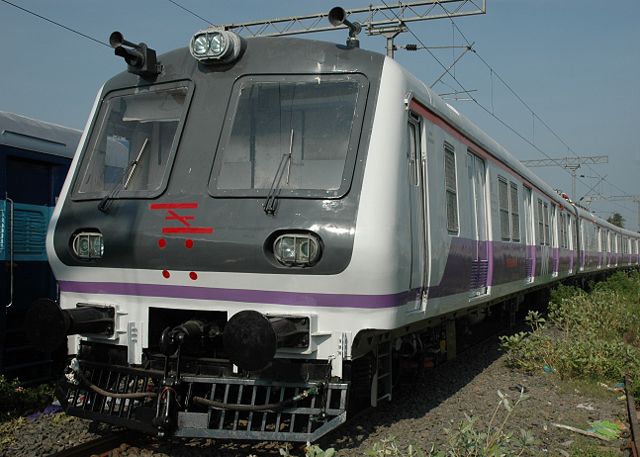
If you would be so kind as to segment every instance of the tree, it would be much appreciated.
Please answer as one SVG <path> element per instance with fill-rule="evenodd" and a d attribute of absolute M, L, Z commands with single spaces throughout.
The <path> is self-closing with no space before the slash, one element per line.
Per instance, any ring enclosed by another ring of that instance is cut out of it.
<path fill-rule="evenodd" d="M 621 214 L 616 212 L 611 216 L 607 219 L 608 222 L 619 227 L 624 228 L 625 219 Z"/>

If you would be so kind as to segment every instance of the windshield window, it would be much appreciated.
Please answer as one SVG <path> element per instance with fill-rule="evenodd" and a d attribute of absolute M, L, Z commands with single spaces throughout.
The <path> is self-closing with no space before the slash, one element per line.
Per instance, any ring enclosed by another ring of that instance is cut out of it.
<path fill-rule="evenodd" d="M 221 145 L 216 158 L 212 186 L 213 195 L 227 193 L 234 195 L 265 195 L 275 185 L 280 189 L 295 194 L 302 190 L 312 191 L 306 193 L 311 195 L 331 193 L 335 194 L 344 185 L 345 169 L 350 172 L 346 165 L 356 142 L 354 131 L 359 129 L 354 120 L 363 107 L 360 98 L 364 99 L 364 77 L 357 75 L 332 75 L 328 76 L 291 76 L 287 78 L 247 77 L 237 81 L 232 97 L 233 111 L 224 130 Z M 285 167 L 281 178 L 278 171 L 279 167 Z"/>
<path fill-rule="evenodd" d="M 106 99 L 101 112 L 101 126 L 90 143 L 80 175 L 81 179 L 76 186 L 78 194 L 90 197 L 106 194 L 115 190 L 127 196 L 136 195 L 148 195 L 160 189 L 165 175 L 176 138 L 177 129 L 183 114 L 188 91 L 187 87 L 175 87 L 170 89 L 154 90 L 132 94 L 110 96 Z"/>

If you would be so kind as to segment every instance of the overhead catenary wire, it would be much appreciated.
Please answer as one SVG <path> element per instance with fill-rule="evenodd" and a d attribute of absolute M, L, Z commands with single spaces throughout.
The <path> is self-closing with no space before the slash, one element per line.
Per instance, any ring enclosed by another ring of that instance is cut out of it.
<path fill-rule="evenodd" d="M 539 152 L 550 159 L 553 158 L 525 137 L 513 127 L 511 126 L 479 102 L 476 98 L 469 94 L 469 98 L 488 114 L 493 117 L 505 127 Z M 470 94 L 471 91 L 467 90 L 461 82 L 451 72 L 449 68 L 436 57 L 419 37 L 415 34 L 411 28 L 404 24 L 407 30 L 420 44 L 422 49 L 427 51 L 454 81 L 459 85 L 463 92 Z M 385 0 L 380 1 L 386 5 Z M 472 47 L 471 51 L 475 53 Z M 400 17 L 395 16 L 400 20 Z"/>
<path fill-rule="evenodd" d="M 495 113 L 495 109 L 489 109 L 481 103 L 470 93 L 451 71 L 452 66 L 448 67 L 442 62 L 435 55 L 407 24 L 402 23 L 406 30 L 418 41 L 420 45 L 419 49 L 425 49 L 431 56 L 444 70 L 444 75 L 448 74 L 460 87 L 463 92 L 467 93 L 469 100 L 474 102 L 480 108 L 519 138 L 545 157 L 552 159 L 552 157 L 508 123 Z M 568 144 L 539 116 L 535 112 L 515 91 L 484 59 L 479 56 L 477 51 L 473 45 L 448 13 L 446 9 L 443 7 L 452 23 L 467 44 L 468 50 L 473 52 L 489 69 L 492 75 L 494 74 L 531 113 L 535 122 L 536 118 L 571 152 L 577 157 L 579 157 Z M 391 11 L 399 22 L 402 22 L 400 17 L 393 11 Z M 603 177 L 589 165 L 590 169 L 601 178 Z M 631 210 L 622 205 L 616 205 L 628 211 Z M 588 186 L 583 180 L 578 179 L 583 185 Z M 566 173 L 571 175 L 569 170 L 562 168 Z M 435 82 L 442 81 L 442 76 Z M 626 195 L 627 192 L 617 187 Z M 387 5 L 385 0 L 381 0 L 383 4 Z M 608 180 L 602 179 L 606 182 L 611 184 Z"/>
<path fill-rule="evenodd" d="M 509 91 L 531 114 L 533 118 L 533 127 L 535 130 L 535 120 L 537 119 L 568 151 L 576 157 L 580 157 L 567 142 L 540 116 L 532 108 L 515 90 L 479 53 L 476 48 L 471 49 L 476 56 L 490 71 L 492 82 L 492 106 L 493 104 L 493 76 L 495 76 Z M 604 181 L 617 189 L 626 195 L 631 195 L 621 188 L 616 184 L 608 180 L 596 170 L 588 164 L 586 164 L 588 168 Z M 472 44 L 455 21 L 453 17 L 449 16 L 450 21 L 459 34 L 469 46 Z M 443 8 L 446 14 L 447 9 Z M 630 209 L 623 206 L 626 210 Z"/>
<path fill-rule="evenodd" d="M 68 31 L 99 44 L 107 47 L 111 49 L 111 46 L 107 43 L 70 27 L 55 21 L 35 12 L 11 2 L 7 0 L 0 0 L 4 3 L 45 21 L 55 25 Z"/>
<path fill-rule="evenodd" d="M 195 17 L 205 22 L 211 26 L 215 26 L 212 22 L 189 9 L 185 7 L 176 1 L 172 0 L 166 0 L 173 4 L 177 7 L 181 9 Z"/>

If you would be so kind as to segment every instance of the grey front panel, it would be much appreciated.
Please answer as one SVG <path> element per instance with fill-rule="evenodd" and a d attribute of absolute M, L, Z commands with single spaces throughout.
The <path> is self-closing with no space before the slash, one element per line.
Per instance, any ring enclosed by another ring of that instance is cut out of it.
<path fill-rule="evenodd" d="M 378 54 L 328 43 L 282 38 L 247 39 L 246 49 L 237 63 L 220 67 L 209 67 L 196 63 L 185 48 L 160 56 L 166 71 L 155 80 L 156 84 L 187 80 L 193 92 L 168 179 L 159 196 L 152 198 L 115 197 L 107 214 L 98 210 L 99 198 L 81 199 L 71 192 L 64 205 L 57 225 L 54 240 L 56 254 L 65 264 L 100 267 L 270 273 L 290 273 L 291 269 L 277 265 L 268 249 L 276 234 L 293 230 L 309 230 L 321 237 L 324 254 L 315 266 L 295 271 L 304 274 L 335 274 L 345 269 L 349 263 L 353 246 L 354 229 L 370 134 L 384 57 Z M 346 74 L 364 75 L 368 85 L 357 137 L 352 180 L 345 193 L 330 198 L 281 193 L 276 215 L 266 215 L 263 209 L 266 196 L 211 196 L 209 192 L 215 154 L 218 149 L 234 83 L 245 75 Z M 73 234 L 82 229 L 98 229 L 104 236 L 104 258 L 81 262 L 73 255 L 70 245 Z M 105 84 L 105 94 L 149 84 L 129 73 L 122 73 Z"/>

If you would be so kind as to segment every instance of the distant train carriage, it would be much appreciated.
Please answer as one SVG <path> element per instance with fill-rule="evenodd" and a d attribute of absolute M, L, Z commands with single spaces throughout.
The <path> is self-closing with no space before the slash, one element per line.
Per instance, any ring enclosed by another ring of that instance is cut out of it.
<path fill-rule="evenodd" d="M 0 112 L 0 260 L 2 264 L 0 283 L 0 373 L 10 377 L 16 377 L 25 382 L 51 376 L 48 356 L 42 354 L 28 345 L 23 335 L 22 323 L 25 311 L 34 300 L 43 297 L 55 298 L 57 294 L 56 284 L 47 261 L 45 243 L 46 233 L 50 217 L 81 135 L 80 131 L 32 119 L 12 113 Z"/>
<path fill-rule="evenodd" d="M 398 358 L 451 357 L 455 351 L 455 321 L 472 324 L 492 315 L 493 309 L 511 311 L 530 294 L 566 279 L 587 277 L 638 263 L 638 234 L 611 226 L 556 193 L 500 145 L 390 58 L 350 46 L 288 38 L 242 38 L 230 32 L 213 29 L 195 34 L 189 49 L 178 49 L 155 58 L 146 46 L 128 44 L 117 31 L 111 41 L 130 68 L 107 82 L 98 97 L 83 141 L 53 215 L 46 248 L 60 287 L 60 306 L 42 299 L 32 310 L 30 323 L 45 347 L 66 343 L 75 356 L 60 383 L 59 398 L 68 413 L 161 435 L 310 441 L 343 423 L 349 411 L 391 399 Z"/>

